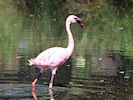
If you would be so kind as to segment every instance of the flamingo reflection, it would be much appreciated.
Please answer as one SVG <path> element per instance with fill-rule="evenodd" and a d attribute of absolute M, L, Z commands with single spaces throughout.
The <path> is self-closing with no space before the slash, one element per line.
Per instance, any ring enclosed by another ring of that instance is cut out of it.
<path fill-rule="evenodd" d="M 54 100 L 53 92 L 52 89 L 49 89 L 50 99 L 50 100 Z"/>
<path fill-rule="evenodd" d="M 32 93 L 32 97 L 33 95 L 34 100 L 38 100 L 36 92 L 33 90 Z"/>
<path fill-rule="evenodd" d="M 36 90 L 32 90 L 32 95 L 34 99 L 35 100 L 39 100 L 36 92 L 34 91 Z M 55 100 L 53 95 L 53 91 L 54 90 L 50 89 L 49 88 L 50 100 Z"/>

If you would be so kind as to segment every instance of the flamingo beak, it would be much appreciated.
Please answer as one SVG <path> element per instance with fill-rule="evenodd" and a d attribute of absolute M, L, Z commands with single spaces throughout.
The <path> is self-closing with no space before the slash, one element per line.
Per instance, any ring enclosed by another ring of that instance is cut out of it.
<path fill-rule="evenodd" d="M 79 18 L 77 18 L 75 19 L 78 24 L 79 24 L 81 28 L 84 26 L 83 21 Z"/>

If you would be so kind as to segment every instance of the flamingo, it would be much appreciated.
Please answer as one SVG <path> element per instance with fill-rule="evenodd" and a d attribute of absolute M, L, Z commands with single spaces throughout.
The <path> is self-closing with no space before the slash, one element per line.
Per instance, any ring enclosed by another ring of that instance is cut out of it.
<path fill-rule="evenodd" d="M 69 15 L 66 20 L 66 29 L 68 37 L 68 46 L 66 48 L 60 47 L 54 47 L 47 49 L 39 54 L 36 58 L 32 58 L 28 60 L 29 64 L 29 66 L 34 65 L 38 68 L 40 69 L 40 73 L 39 74 L 36 78 L 32 83 L 32 88 L 33 92 L 35 90 L 35 86 L 40 77 L 44 72 L 44 71 L 49 69 L 52 70 L 52 74 L 51 79 L 49 85 L 49 89 L 52 89 L 53 85 L 54 76 L 55 76 L 58 66 L 62 65 L 62 63 L 63 65 L 65 61 L 66 62 L 72 54 L 72 53 L 74 49 L 74 40 L 70 29 L 70 25 L 73 23 L 77 23 L 80 24 L 81 27 L 83 27 L 83 23 L 81 19 L 78 17 L 74 15 Z"/>

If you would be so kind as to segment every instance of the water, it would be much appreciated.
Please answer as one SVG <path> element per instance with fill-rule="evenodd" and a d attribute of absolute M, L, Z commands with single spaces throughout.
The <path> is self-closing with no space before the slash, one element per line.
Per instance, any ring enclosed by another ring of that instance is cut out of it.
<path fill-rule="evenodd" d="M 76 13 L 84 20 L 85 25 L 82 29 L 77 25 L 72 25 L 71 27 L 75 41 L 75 49 L 73 54 L 71 58 L 62 66 L 60 66 L 55 77 L 54 84 L 53 94 L 49 91 L 48 86 L 50 79 L 51 75 L 51 71 L 47 71 L 39 81 L 35 93 L 32 93 L 31 88 L 31 83 L 39 73 L 39 69 L 38 69 L 33 66 L 29 68 L 27 60 L 30 58 L 36 57 L 39 53 L 48 48 L 55 46 L 67 47 L 67 37 L 65 29 L 65 18 L 70 14 L 66 13 L 64 14 L 65 9 L 70 9 L 67 11 L 77 11 L 70 7 L 72 3 L 66 2 L 68 3 L 67 7 L 65 2 L 57 1 L 56 3 L 52 3 L 52 1 L 45 1 L 41 0 L 41 2 L 36 2 L 35 5 L 31 3 L 32 10 L 25 5 L 26 1 L 20 2 L 20 8 L 16 6 L 18 2 L 1 1 L 0 3 L 3 7 L 0 11 L 0 53 L 0 100 L 33 100 L 33 96 L 37 95 L 38 100 L 48 100 L 53 97 L 56 100 L 91 100 L 133 100 L 133 83 L 132 79 L 133 71 L 132 64 L 133 54 L 132 43 L 133 45 L 132 35 L 132 31 L 133 24 L 131 23 L 133 17 L 132 13 L 128 12 L 129 13 L 122 12 L 126 15 L 123 15 L 108 8 L 106 3 L 98 2 L 100 5 L 94 4 L 93 7 L 99 8 L 95 11 L 91 11 L 87 8 L 89 12 L 89 15 L 81 13 L 81 12 L 86 10 L 83 8 Z M 85 0 L 84 2 L 77 1 L 77 5 L 74 6 L 77 7 L 80 3 L 85 5 L 86 4 Z M 64 4 L 60 10 L 58 3 Z M 105 5 L 104 9 L 98 7 Z M 132 9 L 129 10 L 132 12 Z"/>

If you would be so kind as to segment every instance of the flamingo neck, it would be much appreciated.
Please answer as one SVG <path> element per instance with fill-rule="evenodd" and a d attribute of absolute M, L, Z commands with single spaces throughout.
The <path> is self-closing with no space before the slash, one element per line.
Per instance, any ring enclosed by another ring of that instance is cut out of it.
<path fill-rule="evenodd" d="M 68 36 L 68 46 L 67 47 L 68 55 L 69 57 L 72 53 L 74 48 L 74 40 L 70 29 L 70 25 L 71 25 L 70 21 L 66 20 L 66 29 Z"/>

